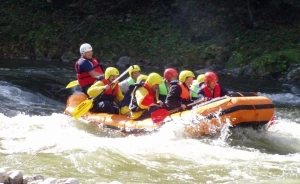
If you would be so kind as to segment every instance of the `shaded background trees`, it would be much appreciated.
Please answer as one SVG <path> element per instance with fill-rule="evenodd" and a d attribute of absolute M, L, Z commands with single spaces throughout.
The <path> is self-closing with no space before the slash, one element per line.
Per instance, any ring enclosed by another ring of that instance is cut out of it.
<path fill-rule="evenodd" d="M 114 62 L 121 56 L 126 55 L 139 59 L 147 60 L 153 63 L 179 63 L 187 67 L 202 66 L 213 64 L 220 64 L 230 67 L 242 66 L 252 61 L 256 67 L 264 66 L 269 67 L 279 72 L 284 72 L 291 64 L 299 63 L 299 49 L 300 1 L 294 0 L 166 0 L 91 0 L 87 1 L 81 0 L 32 0 L 28 1 L 20 0 L 7 0 L 2 3 L 0 24 L 1 30 L 0 55 L 5 57 L 16 56 L 27 56 L 32 59 L 41 58 L 50 58 L 58 61 L 67 52 L 77 54 L 79 45 L 84 42 L 88 42 L 93 45 L 96 56 L 109 62 Z M 276 68 L 272 67 L 276 63 Z"/>

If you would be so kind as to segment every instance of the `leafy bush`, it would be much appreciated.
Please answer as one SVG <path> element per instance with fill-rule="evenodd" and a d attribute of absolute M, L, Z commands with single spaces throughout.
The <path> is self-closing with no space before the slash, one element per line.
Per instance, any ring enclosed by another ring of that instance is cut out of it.
<path fill-rule="evenodd" d="M 288 68 L 293 64 L 300 63 L 300 59 L 299 61 L 300 56 L 299 52 L 298 52 L 295 50 L 282 50 L 284 51 L 277 52 L 273 52 L 269 54 L 266 54 L 261 57 L 254 60 L 254 65 L 253 65 L 256 70 L 264 70 L 271 73 L 272 75 L 279 76 L 286 73 Z"/>
<path fill-rule="evenodd" d="M 244 62 L 244 58 L 242 54 L 236 51 L 234 51 L 232 55 L 229 59 L 226 66 L 228 68 L 233 68 L 238 66 L 242 66 Z"/>

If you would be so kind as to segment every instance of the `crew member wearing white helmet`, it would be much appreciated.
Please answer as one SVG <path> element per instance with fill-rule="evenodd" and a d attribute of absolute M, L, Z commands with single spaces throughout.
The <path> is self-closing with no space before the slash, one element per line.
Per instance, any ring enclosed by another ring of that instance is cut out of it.
<path fill-rule="evenodd" d="M 85 43 L 80 46 L 80 52 L 81 56 L 79 59 L 75 64 L 75 68 L 77 79 L 81 87 L 83 92 L 86 94 L 89 87 L 94 84 L 94 83 L 97 79 L 97 77 L 101 76 L 103 73 L 103 69 L 102 67 L 95 58 L 92 58 L 93 53 L 91 45 L 87 43 Z"/>

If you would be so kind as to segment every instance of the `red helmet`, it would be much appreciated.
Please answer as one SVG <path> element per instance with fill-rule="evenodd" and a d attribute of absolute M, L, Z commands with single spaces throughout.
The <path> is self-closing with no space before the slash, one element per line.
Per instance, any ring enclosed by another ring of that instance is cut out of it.
<path fill-rule="evenodd" d="M 166 70 L 165 68 L 164 74 L 164 78 L 168 81 L 170 81 L 171 77 L 178 77 L 178 73 L 177 70 L 176 70 L 173 68 L 167 68 Z"/>
<path fill-rule="evenodd" d="M 216 74 L 213 72 L 206 72 L 204 78 L 204 83 L 207 84 L 208 84 L 209 81 L 218 81 L 218 77 L 217 74 Z"/>

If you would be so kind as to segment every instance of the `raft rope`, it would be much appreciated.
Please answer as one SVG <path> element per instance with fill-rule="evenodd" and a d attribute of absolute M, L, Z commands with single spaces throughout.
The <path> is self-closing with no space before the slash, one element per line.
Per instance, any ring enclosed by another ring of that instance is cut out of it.
<path fill-rule="evenodd" d="M 251 104 L 254 110 L 255 110 L 256 120 L 258 120 L 258 114 L 257 110 L 253 104 Z M 242 93 L 238 92 L 237 92 L 239 95 L 247 99 Z M 258 94 L 254 93 L 252 93 L 256 95 Z"/>

